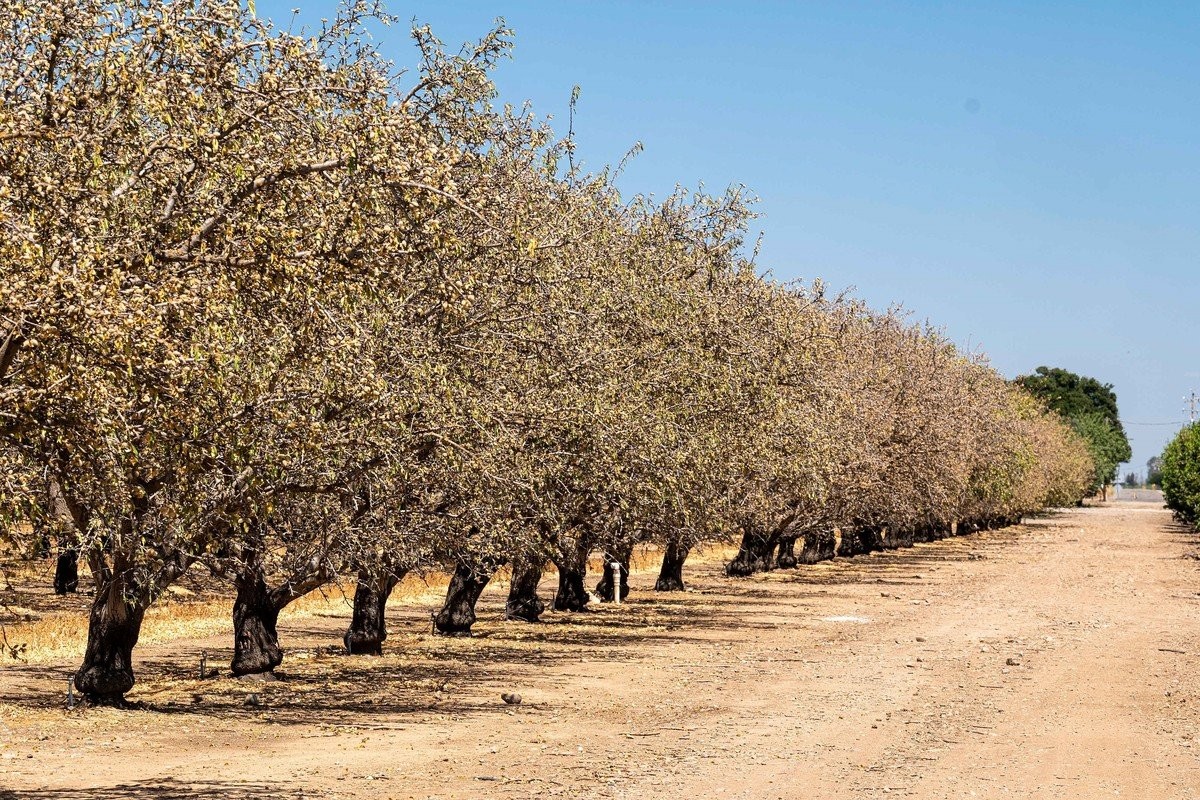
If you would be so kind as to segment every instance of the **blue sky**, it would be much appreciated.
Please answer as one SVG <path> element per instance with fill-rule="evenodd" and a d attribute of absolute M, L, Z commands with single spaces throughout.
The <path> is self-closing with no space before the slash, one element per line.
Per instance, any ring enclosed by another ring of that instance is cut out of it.
<path fill-rule="evenodd" d="M 624 192 L 666 194 L 678 183 L 718 190 L 742 182 L 761 198 L 762 264 L 780 278 L 821 278 L 836 288 L 851 288 L 878 308 L 897 302 L 944 329 L 960 346 L 983 349 L 1009 378 L 1041 365 L 1060 366 L 1114 384 L 1139 470 L 1185 420 L 1182 397 L 1200 386 L 1200 275 L 1200 4 L 1036 3 L 733 3 L 673 2 L 542 3 L 494 1 L 389 5 L 394 14 L 428 23 L 449 44 L 479 37 L 501 15 L 517 33 L 515 55 L 495 75 L 504 100 L 532 105 L 563 130 L 571 87 L 582 87 L 577 126 L 582 160 L 597 168 L 616 161 L 638 140 L 646 146 L 620 181 Z M 285 21 L 297 5 L 304 21 L 332 14 L 330 0 L 259 1 L 258 14 Z M 390 28 L 380 33 L 381 48 L 401 65 L 415 62 L 404 28 Z"/>

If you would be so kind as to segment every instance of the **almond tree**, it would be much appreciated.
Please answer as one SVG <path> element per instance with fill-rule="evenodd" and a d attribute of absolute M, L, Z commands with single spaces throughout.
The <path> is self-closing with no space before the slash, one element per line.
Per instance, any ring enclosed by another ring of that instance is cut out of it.
<path fill-rule="evenodd" d="M 371 3 L 353 2 L 311 37 L 279 32 L 231 0 L 54 3 L 23 0 L 0 8 L 0 94 L 0 222 L 7 281 L 0 289 L 3 439 L 6 452 L 47 477 L 71 520 L 97 585 L 84 664 L 75 678 L 79 689 L 96 702 L 117 702 L 133 683 L 130 657 L 145 610 L 160 592 L 206 553 L 227 549 L 230 538 L 269 514 L 279 470 L 288 465 L 253 445 L 274 441 L 252 432 L 278 426 L 279 410 L 311 402 L 311 385 L 297 388 L 290 380 L 301 368 L 337 355 L 322 340 L 327 311 L 389 278 L 368 254 L 418 252 L 438 244 L 436 215 L 453 197 L 447 176 L 454 155 L 405 104 L 394 73 L 363 44 L 364 24 L 381 16 Z M 4 495 L 37 498 L 6 474 Z M 299 451 L 321 452 L 325 442 L 295 437 Z"/>

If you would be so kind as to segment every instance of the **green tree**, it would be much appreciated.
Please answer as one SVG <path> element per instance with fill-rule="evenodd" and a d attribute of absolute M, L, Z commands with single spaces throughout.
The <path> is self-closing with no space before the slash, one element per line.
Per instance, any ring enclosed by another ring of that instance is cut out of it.
<path fill-rule="evenodd" d="M 1132 451 L 1119 417 L 1116 395 L 1111 384 L 1103 384 L 1093 378 L 1079 375 L 1064 369 L 1039 366 L 1032 375 L 1020 376 L 1014 381 L 1068 421 L 1075 430 L 1086 440 L 1096 468 L 1093 489 L 1099 491 L 1116 480 L 1116 466 L 1132 458 Z"/>
<path fill-rule="evenodd" d="M 1162 482 L 1162 456 L 1154 456 L 1147 461 L 1146 486 L 1161 486 Z"/>
<path fill-rule="evenodd" d="M 1179 519 L 1195 526 L 1200 520 L 1200 424 L 1191 424 L 1181 430 L 1165 449 L 1161 459 L 1161 477 L 1163 493 L 1167 506 L 1174 511 Z"/>
<path fill-rule="evenodd" d="M 1122 432 L 1114 426 L 1108 418 L 1100 413 L 1093 412 L 1078 415 L 1069 419 L 1070 424 L 1086 443 L 1094 464 L 1094 468 L 1091 491 L 1100 491 L 1115 481 L 1117 466 L 1130 457 L 1130 448 Z"/>

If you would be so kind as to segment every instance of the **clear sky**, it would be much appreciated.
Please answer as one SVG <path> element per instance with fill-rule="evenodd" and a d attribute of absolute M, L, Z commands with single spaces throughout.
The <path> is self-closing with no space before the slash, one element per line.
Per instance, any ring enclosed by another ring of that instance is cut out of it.
<path fill-rule="evenodd" d="M 762 264 L 781 279 L 820 277 L 837 289 L 851 287 L 877 308 L 897 302 L 944 329 L 958 344 L 987 352 L 994 366 L 1010 378 L 1041 365 L 1059 366 L 1114 384 L 1134 452 L 1132 468 L 1141 470 L 1185 420 L 1183 396 L 1200 386 L 1200 3 L 914 3 L 491 2 L 393 3 L 394 14 L 428 23 L 447 44 L 477 38 L 501 15 L 517 33 L 515 55 L 495 75 L 503 100 L 531 103 L 564 131 L 571 86 L 582 87 L 577 126 L 581 157 L 594 168 L 617 161 L 637 140 L 646 145 L 620 181 L 623 192 L 665 194 L 678 183 L 717 190 L 742 182 L 761 198 Z M 258 0 L 258 14 L 285 21 L 297 5 L 307 21 L 332 14 L 332 0 Z M 381 48 L 401 65 L 415 62 L 403 27 L 381 32 Z"/>

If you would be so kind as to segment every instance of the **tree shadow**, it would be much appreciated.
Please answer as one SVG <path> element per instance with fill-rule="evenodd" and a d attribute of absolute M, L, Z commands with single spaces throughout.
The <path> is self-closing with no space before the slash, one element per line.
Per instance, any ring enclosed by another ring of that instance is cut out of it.
<path fill-rule="evenodd" d="M 367 727 L 404 725 L 438 715 L 537 714 L 545 710 L 532 701 L 515 708 L 502 702 L 501 693 L 526 691 L 532 685 L 552 686 L 568 678 L 546 667 L 589 662 L 636 662 L 659 657 L 654 651 L 698 638 L 717 646 L 744 640 L 747 630 L 772 630 L 801 622 L 812 604 L 860 599 L 863 583 L 918 587 L 933 578 L 940 563 L 978 558 L 978 551 L 1011 545 L 1019 533 L 991 531 L 786 570 L 775 570 L 745 579 L 726 578 L 721 562 L 702 563 L 691 572 L 697 591 L 661 593 L 647 591 L 653 575 L 641 574 L 627 603 L 597 605 L 591 612 L 548 612 L 535 624 L 503 620 L 504 596 L 496 591 L 481 600 L 476 635 L 465 639 L 433 636 L 429 627 L 429 609 L 421 605 L 397 605 L 387 611 L 391 634 L 380 657 L 346 655 L 336 643 L 341 636 L 340 618 L 300 619 L 280 625 L 286 655 L 277 682 L 260 683 L 228 675 L 231 647 L 203 647 L 197 642 L 147 648 L 137 658 L 138 685 L 128 698 L 144 711 L 169 717 L 259 720 L 262 724 Z M 67 668 L 24 665 L 9 673 L 17 679 L 0 682 L 0 701 L 27 708 L 49 709 L 65 707 Z M 202 650 L 215 677 L 199 677 Z"/>
<path fill-rule="evenodd" d="M 276 784 L 235 782 L 229 781 L 178 781 L 169 778 L 108 786 L 81 788 L 0 789 L 0 800 L 210 800 L 215 797 L 224 800 L 279 800 L 279 798 L 300 796 L 300 790 L 287 790 Z"/>

